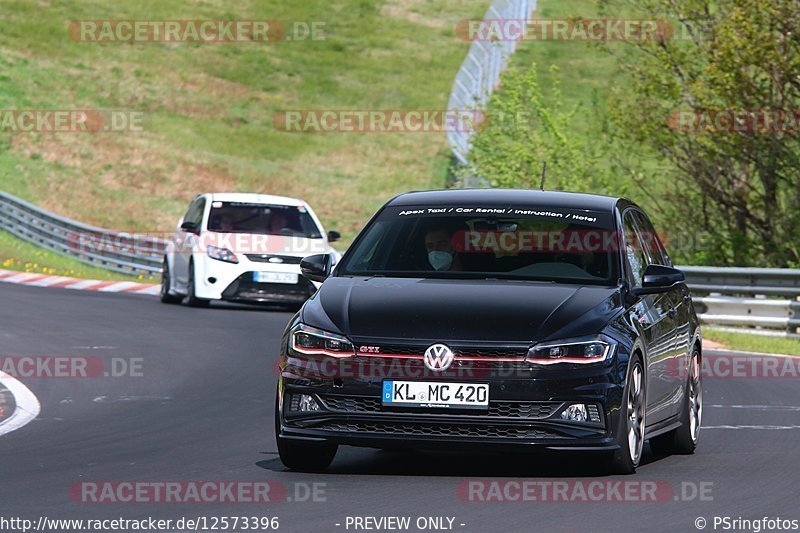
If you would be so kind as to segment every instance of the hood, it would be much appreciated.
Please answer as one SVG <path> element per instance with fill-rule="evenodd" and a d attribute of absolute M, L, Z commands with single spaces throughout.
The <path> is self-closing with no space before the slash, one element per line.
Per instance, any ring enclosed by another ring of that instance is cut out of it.
<path fill-rule="evenodd" d="M 333 277 L 326 280 L 316 295 L 306 303 L 303 309 L 302 321 L 313 326 L 342 333 L 355 340 L 371 338 L 442 341 L 506 342 L 532 342 L 598 333 L 619 309 L 619 290 L 614 287 L 605 287 L 494 280 L 453 280 L 406 278 L 367 278 Z"/>

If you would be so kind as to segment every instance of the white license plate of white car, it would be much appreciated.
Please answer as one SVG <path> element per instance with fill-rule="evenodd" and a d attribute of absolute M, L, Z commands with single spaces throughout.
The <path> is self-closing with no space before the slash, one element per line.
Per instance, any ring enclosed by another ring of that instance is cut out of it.
<path fill-rule="evenodd" d="M 387 380 L 383 382 L 382 402 L 384 406 L 408 406 L 426 408 L 466 408 L 487 409 L 489 404 L 489 384 L 432 382 Z"/>
<path fill-rule="evenodd" d="M 268 272 L 254 272 L 254 281 L 261 283 L 295 284 L 298 284 L 298 274 L 294 273 Z"/>

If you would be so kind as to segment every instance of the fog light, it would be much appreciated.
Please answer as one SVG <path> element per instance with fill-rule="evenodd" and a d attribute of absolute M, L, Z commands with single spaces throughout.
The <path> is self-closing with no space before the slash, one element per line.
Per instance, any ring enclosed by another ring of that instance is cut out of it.
<path fill-rule="evenodd" d="M 300 394 L 299 397 L 298 407 L 298 411 L 303 412 L 314 412 L 320 410 L 320 406 L 312 396 L 304 394 Z"/>
<path fill-rule="evenodd" d="M 572 404 L 565 409 L 561 414 L 561 418 L 565 420 L 579 422 L 587 422 L 587 410 L 586 405 L 582 404 Z"/>

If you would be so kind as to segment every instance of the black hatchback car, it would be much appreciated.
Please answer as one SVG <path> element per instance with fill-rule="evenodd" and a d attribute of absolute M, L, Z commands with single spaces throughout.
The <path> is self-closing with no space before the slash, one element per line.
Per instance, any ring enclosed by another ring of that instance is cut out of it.
<path fill-rule="evenodd" d="M 647 215 L 629 200 L 593 195 L 545 191 L 496 189 L 413 192 L 391 199 L 371 220 L 332 272 L 329 255 L 305 257 L 301 266 L 305 278 L 325 282 L 292 319 L 283 337 L 275 423 L 280 458 L 287 467 L 299 470 L 322 470 L 332 462 L 339 444 L 383 448 L 475 448 L 486 451 L 547 449 L 605 452 L 617 473 L 633 473 L 639 464 L 645 439 L 659 453 L 693 453 L 697 444 L 702 411 L 701 332 L 683 274 L 673 266 Z"/>

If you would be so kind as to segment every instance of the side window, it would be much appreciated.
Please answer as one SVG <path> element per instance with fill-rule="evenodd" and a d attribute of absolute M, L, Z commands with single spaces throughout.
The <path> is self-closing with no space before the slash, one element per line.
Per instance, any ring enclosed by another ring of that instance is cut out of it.
<path fill-rule="evenodd" d="M 195 206 L 197 202 L 196 200 L 192 201 L 187 209 L 186 213 L 183 215 L 182 222 L 185 222 L 191 220 L 191 217 Z"/>
<path fill-rule="evenodd" d="M 656 264 L 666 266 L 671 266 L 667 253 L 657 234 L 648 218 L 642 212 L 634 212 L 634 217 L 637 225 L 640 231 L 640 237 L 645 250 L 649 258 L 651 264 Z"/>
<path fill-rule="evenodd" d="M 366 234 L 365 241 L 359 249 L 363 251 L 361 255 L 353 257 L 349 263 L 348 268 L 355 271 L 375 269 L 383 268 L 379 265 L 376 265 L 376 251 L 380 246 L 381 242 L 386 238 L 386 222 L 382 221 L 378 221 L 371 232 Z"/>
<path fill-rule="evenodd" d="M 193 222 L 198 225 L 202 224 L 202 220 L 205 206 L 205 199 L 200 198 L 191 203 L 183 219 L 183 222 Z"/>
<path fill-rule="evenodd" d="M 635 224 L 632 211 L 627 211 L 623 217 L 623 228 L 625 240 L 626 253 L 626 257 L 632 276 L 633 287 L 641 287 L 644 271 L 648 263 L 637 228 Z"/>

